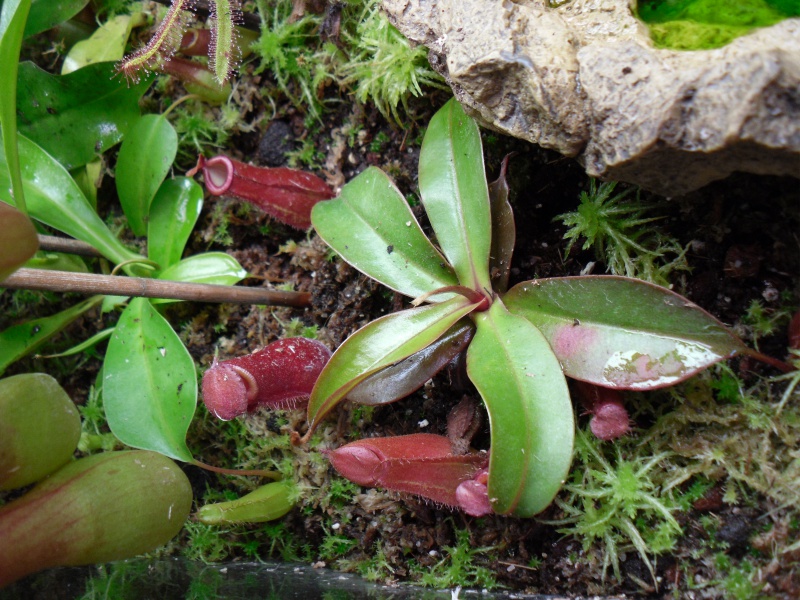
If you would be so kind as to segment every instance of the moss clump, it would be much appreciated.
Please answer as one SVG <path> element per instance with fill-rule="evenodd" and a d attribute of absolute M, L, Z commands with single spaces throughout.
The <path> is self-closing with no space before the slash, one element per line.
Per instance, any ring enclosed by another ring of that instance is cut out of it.
<path fill-rule="evenodd" d="M 675 271 L 688 269 L 685 257 L 686 252 L 677 240 L 666 235 L 652 223 L 664 217 L 651 215 L 655 206 L 642 200 L 638 188 L 628 188 L 615 194 L 616 182 L 606 182 L 598 185 L 595 179 L 589 181 L 589 190 L 581 192 L 577 211 L 559 215 L 554 218 L 570 228 L 564 233 L 564 239 L 570 239 L 565 251 L 568 256 L 574 243 L 583 237 L 583 251 L 593 247 L 597 259 L 605 263 L 609 273 L 637 278 L 669 287 L 671 274 Z"/>
<path fill-rule="evenodd" d="M 657 47 L 684 50 L 696 50 L 717 48 L 725 45 L 734 39 L 755 29 L 772 25 L 786 18 L 800 16 L 800 0 L 640 0 L 637 9 L 638 15 L 649 27 L 653 41 Z"/>
<path fill-rule="evenodd" d="M 427 59 L 427 49 L 410 43 L 389 21 L 380 9 L 380 0 L 351 0 L 339 3 L 339 33 L 328 41 L 320 33 L 326 23 L 322 15 L 307 14 L 299 19 L 294 18 L 293 3 L 258 0 L 257 4 L 263 23 L 261 35 L 250 47 L 260 60 L 253 73 L 270 72 L 277 87 L 294 105 L 321 123 L 321 116 L 326 104 L 334 100 L 326 90 L 333 83 L 350 92 L 362 103 L 372 102 L 386 119 L 398 123 L 402 122 L 400 106 L 406 111 L 409 96 L 422 97 L 424 88 L 446 89 L 443 78 L 431 69 Z M 297 154 L 296 160 L 308 164 L 308 160 Z"/>

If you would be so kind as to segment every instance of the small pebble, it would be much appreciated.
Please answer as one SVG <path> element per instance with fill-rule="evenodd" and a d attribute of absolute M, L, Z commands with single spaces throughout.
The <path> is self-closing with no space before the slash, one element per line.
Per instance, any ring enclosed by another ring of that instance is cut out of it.
<path fill-rule="evenodd" d="M 259 142 L 258 149 L 258 157 L 267 167 L 275 167 L 284 166 L 286 162 L 286 154 L 294 149 L 294 139 L 290 125 L 286 121 L 278 120 L 272 121 Z"/>

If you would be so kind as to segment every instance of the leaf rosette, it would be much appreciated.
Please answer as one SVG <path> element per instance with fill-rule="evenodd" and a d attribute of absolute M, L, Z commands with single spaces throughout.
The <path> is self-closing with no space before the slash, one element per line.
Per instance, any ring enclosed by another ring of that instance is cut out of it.
<path fill-rule="evenodd" d="M 372 166 L 344 186 L 339 197 L 316 204 L 310 217 L 318 234 L 350 265 L 395 291 L 415 299 L 413 308 L 384 316 L 357 331 L 334 353 L 312 392 L 308 408 L 309 436 L 318 423 L 343 399 L 374 405 L 393 402 L 417 389 L 458 353 L 466 351 L 468 374 L 487 406 L 491 430 L 488 494 L 493 512 L 529 518 L 549 506 L 565 481 L 572 459 L 575 423 L 566 376 L 608 388 L 645 390 L 676 384 L 709 365 L 748 349 L 716 319 L 684 298 L 664 288 L 631 278 L 598 276 L 572 277 L 520 282 L 506 293 L 515 238 L 513 217 L 503 170 L 497 182 L 487 185 L 479 130 L 454 99 L 435 114 L 426 132 L 420 155 L 419 183 L 422 202 L 435 235 L 435 242 L 426 237 L 399 190 L 383 172 Z M 391 489 L 392 481 L 378 481 Z"/>

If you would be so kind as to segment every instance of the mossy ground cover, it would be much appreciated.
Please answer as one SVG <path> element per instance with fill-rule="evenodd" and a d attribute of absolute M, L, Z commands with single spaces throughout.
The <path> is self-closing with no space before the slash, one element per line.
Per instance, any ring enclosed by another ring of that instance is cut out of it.
<path fill-rule="evenodd" d="M 403 403 L 381 407 L 345 406 L 319 429 L 308 447 L 292 446 L 288 432 L 303 427 L 303 411 L 261 412 L 224 424 L 199 407 L 187 444 L 206 462 L 232 467 L 276 469 L 296 485 L 298 506 L 279 521 L 255 525 L 208 526 L 193 520 L 161 554 L 214 562 L 277 560 L 298 561 L 355 573 L 374 581 L 416 582 L 436 587 L 470 586 L 556 594 L 594 594 L 657 598 L 794 598 L 800 595 L 800 471 L 800 392 L 772 369 L 735 358 L 678 387 L 658 392 L 625 394 L 633 419 L 633 432 L 615 443 L 589 438 L 587 416 L 576 406 L 581 434 L 571 475 L 557 502 L 537 519 L 472 518 L 418 499 L 355 486 L 333 474 L 323 451 L 362 437 L 445 431 L 447 412 L 466 394 L 476 394 L 456 368 L 439 375 Z M 516 152 L 509 165 L 510 197 L 518 220 L 511 283 L 534 278 L 606 272 L 608 267 L 667 284 L 722 320 L 764 353 L 787 358 L 787 321 L 800 306 L 800 254 L 795 232 L 800 228 L 800 197 L 796 179 L 737 174 L 684 197 L 667 199 L 617 185 L 604 199 L 577 162 L 522 142 L 483 131 L 489 180 L 496 178 L 504 155 Z M 285 36 L 266 45 L 271 54 L 248 58 L 236 75 L 231 100 L 218 107 L 192 98 L 171 114 L 181 134 L 182 164 L 192 165 L 194 152 L 223 153 L 260 165 L 305 167 L 339 186 L 372 164 L 387 170 L 415 207 L 420 143 L 428 120 L 449 98 L 448 91 L 420 84 L 421 96 L 403 95 L 405 103 L 359 95 L 359 86 L 313 80 L 340 48 L 318 36 L 325 15 L 310 12 L 303 27 L 289 28 L 290 3 L 259 2 Z M 366 322 L 405 306 L 402 299 L 365 278 L 330 253 L 317 236 L 283 227 L 254 209 L 224 200 L 207 201 L 188 252 L 219 250 L 234 255 L 255 280 L 313 294 L 309 309 L 179 303 L 164 311 L 203 372 L 214 358 L 251 352 L 282 336 L 312 335 L 334 348 Z M 95 386 L 103 352 L 103 346 L 62 358 L 31 357 L 12 366 L 6 374 L 43 370 L 57 378 L 81 407 L 87 452 L 116 444 L 103 420 L 102 397 Z M 76 296 L 5 291 L 0 296 L 0 328 L 52 313 L 79 300 Z M 261 483 L 253 478 L 221 476 L 187 466 L 197 505 L 245 494 Z M 47 351 L 68 348 L 114 322 L 118 313 L 94 310 L 66 330 Z M 145 98 L 146 109 L 159 113 L 186 92 L 178 82 L 162 77 Z M 126 232 L 108 175 L 97 196 L 105 221 Z M 37 38 L 24 49 L 27 56 L 55 71 L 61 59 L 48 38 Z M 603 242 L 583 244 L 605 219 Z M 391 41 L 394 34 L 378 28 L 367 39 Z M 476 448 L 489 445 L 488 424 L 475 439 Z M 342 37 L 360 35 L 354 22 L 345 22 Z M 363 70 L 368 61 L 364 53 L 352 53 Z M 103 579 L 85 586 L 87 593 L 103 587 Z M 365 7 L 348 5 L 358 15 Z"/>

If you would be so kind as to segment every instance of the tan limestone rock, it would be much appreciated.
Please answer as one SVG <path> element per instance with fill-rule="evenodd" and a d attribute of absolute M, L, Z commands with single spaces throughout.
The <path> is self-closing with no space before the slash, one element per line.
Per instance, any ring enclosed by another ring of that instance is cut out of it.
<path fill-rule="evenodd" d="M 646 26 L 634 17 L 628 0 L 572 0 L 552 9 L 545 0 L 384 0 L 383 5 L 393 23 L 409 38 L 430 48 L 431 65 L 443 74 L 461 102 L 488 127 L 579 158 L 590 175 L 629 182 L 667 196 L 683 194 L 736 171 L 800 177 L 800 19 L 789 19 L 739 38 L 722 48 L 702 51 L 677 51 L 653 48 Z"/>

